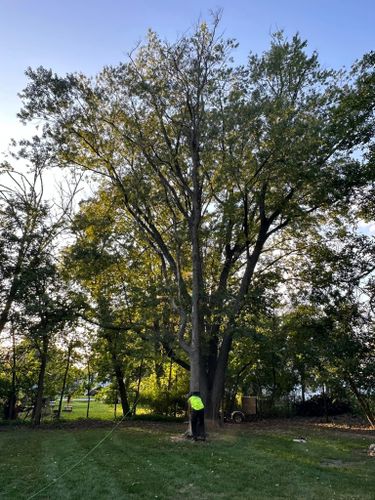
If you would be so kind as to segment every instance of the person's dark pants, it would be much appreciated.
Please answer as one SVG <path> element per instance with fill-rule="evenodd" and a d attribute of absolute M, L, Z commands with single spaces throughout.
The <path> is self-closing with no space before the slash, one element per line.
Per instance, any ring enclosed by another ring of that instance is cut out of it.
<path fill-rule="evenodd" d="M 205 439 L 204 413 L 204 409 L 200 409 L 202 410 L 191 410 L 191 421 L 192 433 L 194 440 L 199 439 L 197 438 Z"/>

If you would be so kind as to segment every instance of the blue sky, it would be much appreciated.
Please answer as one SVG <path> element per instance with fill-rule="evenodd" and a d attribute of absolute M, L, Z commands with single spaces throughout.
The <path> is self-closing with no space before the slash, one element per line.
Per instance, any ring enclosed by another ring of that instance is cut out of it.
<path fill-rule="evenodd" d="M 0 0 L 0 59 L 1 67 L 0 90 L 0 152 L 4 149 L 11 136 L 19 137 L 26 132 L 18 123 L 15 116 L 21 104 L 16 94 L 26 85 L 24 70 L 29 66 L 35 67 L 41 65 L 52 68 L 59 73 L 79 71 L 94 75 L 104 64 L 113 64 L 125 58 L 126 54 L 145 34 L 149 26 L 162 36 L 172 40 L 194 24 L 199 17 L 208 18 L 210 9 L 223 8 L 221 27 L 227 36 L 236 38 L 241 44 L 236 54 L 238 61 L 244 61 L 249 51 L 260 52 L 268 48 L 271 32 L 283 28 L 289 36 L 298 31 L 309 41 L 309 49 L 318 51 L 323 65 L 333 67 L 349 66 L 354 60 L 375 47 L 375 2 L 368 0 L 230 0 L 213 1 L 207 0 L 139 0 L 133 2 L 126 0 Z"/>

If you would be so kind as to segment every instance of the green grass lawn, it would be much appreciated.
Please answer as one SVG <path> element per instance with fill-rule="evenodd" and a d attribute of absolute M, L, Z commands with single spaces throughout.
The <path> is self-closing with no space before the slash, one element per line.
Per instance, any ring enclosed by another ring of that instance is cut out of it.
<path fill-rule="evenodd" d="M 89 414 L 89 419 L 100 420 L 115 420 L 115 408 L 113 404 L 108 404 L 98 400 L 92 399 L 90 403 Z M 70 404 L 72 407 L 72 411 L 64 411 L 64 408 L 67 406 L 66 401 L 63 402 L 60 420 L 65 421 L 71 421 L 83 419 L 86 419 L 87 411 L 87 401 L 80 401 L 73 399 Z M 49 414 L 43 415 L 42 420 L 45 423 L 53 421 L 51 410 L 49 410 Z M 19 416 L 19 421 L 24 422 L 28 422 L 32 419 L 30 414 L 26 417 L 22 412 Z M 140 407 L 137 410 L 137 415 L 148 414 L 150 410 Z M 120 404 L 117 404 L 116 417 L 118 418 L 122 417 L 122 409 Z M 55 411 L 59 407 L 57 402 L 53 408 Z M 10 422 L 3 421 L 4 425 L 5 424 Z"/>
<path fill-rule="evenodd" d="M 159 424 L 133 422 L 121 424 L 108 439 L 79 465 L 60 480 L 52 482 L 82 457 L 107 434 L 111 428 L 65 428 L 58 429 L 0 428 L 0 499 L 26 499 L 50 482 L 53 483 L 37 498 L 52 499 L 178 499 L 336 499 L 374 499 L 375 485 L 375 459 L 367 457 L 366 450 L 375 437 L 307 429 L 302 429 L 308 443 L 295 443 L 292 438 L 301 434 L 301 429 L 288 430 L 266 429 L 227 425 L 222 432 L 211 433 L 207 443 L 178 440 L 185 427 L 181 424 Z"/>
<path fill-rule="evenodd" d="M 89 418 L 96 419 L 106 420 L 110 420 L 114 419 L 114 405 L 101 402 L 101 401 L 92 400 L 90 403 Z M 72 400 L 71 404 L 72 406 L 72 412 L 61 411 L 61 418 L 65 420 L 74 420 L 84 418 L 86 418 L 87 406 L 87 402 L 82 401 Z M 116 413 L 118 417 L 122 415 L 121 405 L 117 405 L 117 413 Z M 63 410 L 66 405 L 65 400 L 62 406 Z M 57 409 L 57 406 L 54 407 Z"/>

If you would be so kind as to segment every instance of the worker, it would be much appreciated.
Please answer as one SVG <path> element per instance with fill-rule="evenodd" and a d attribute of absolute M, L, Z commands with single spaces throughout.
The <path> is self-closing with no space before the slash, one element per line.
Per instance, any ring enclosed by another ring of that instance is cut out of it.
<path fill-rule="evenodd" d="M 195 442 L 199 439 L 204 441 L 206 436 L 205 432 L 204 415 L 204 404 L 202 400 L 199 392 L 196 391 L 189 394 L 188 403 L 190 412 L 192 436 Z"/>

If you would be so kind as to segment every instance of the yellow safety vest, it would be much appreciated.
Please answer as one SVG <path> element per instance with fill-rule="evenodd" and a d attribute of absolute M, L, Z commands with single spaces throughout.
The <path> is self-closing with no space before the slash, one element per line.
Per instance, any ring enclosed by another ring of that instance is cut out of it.
<path fill-rule="evenodd" d="M 198 396 L 192 395 L 188 400 L 192 409 L 195 410 L 199 410 L 204 409 L 204 405 L 201 398 Z"/>

